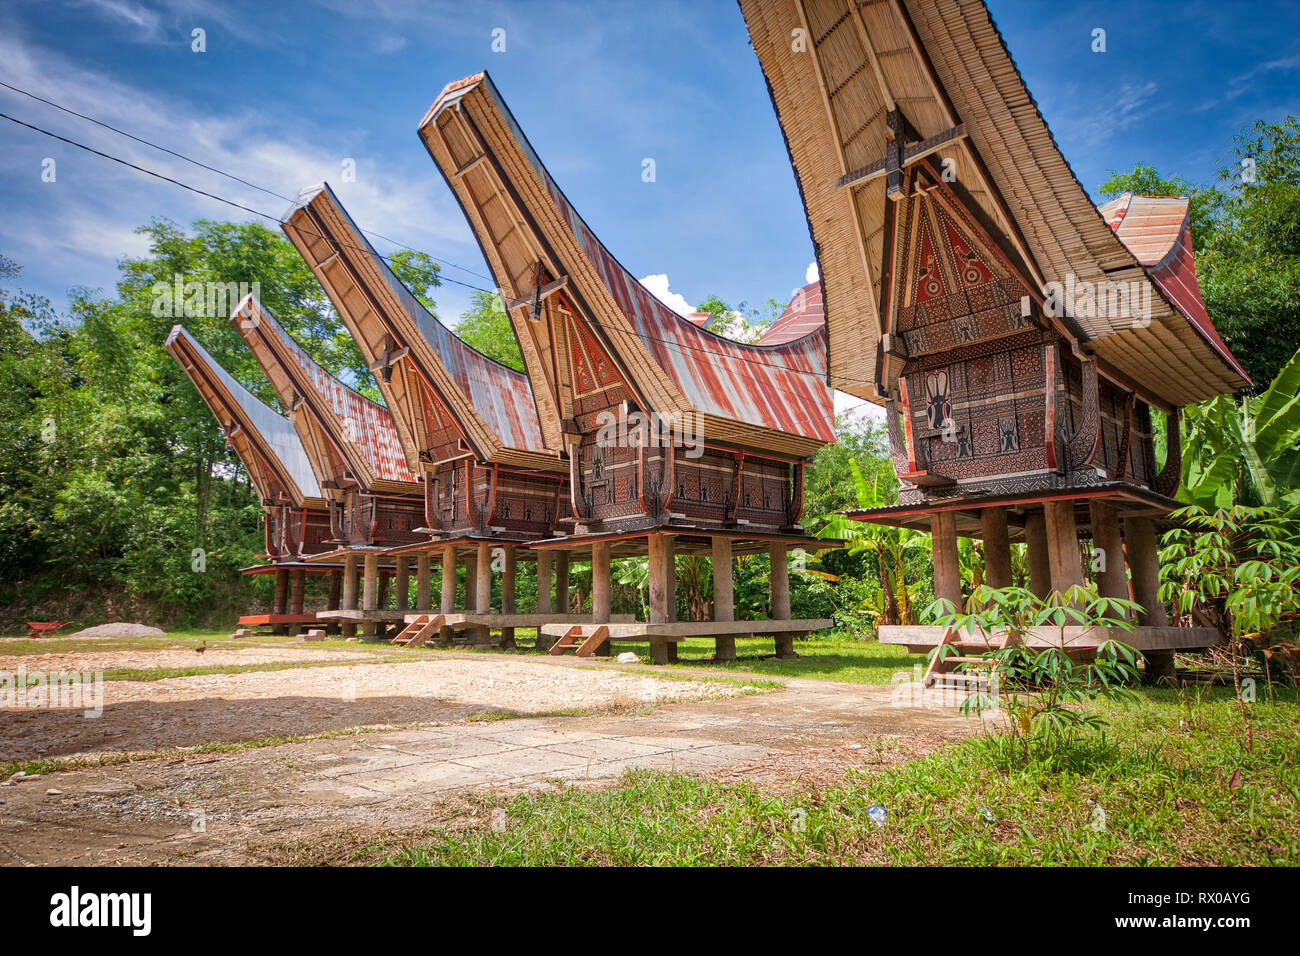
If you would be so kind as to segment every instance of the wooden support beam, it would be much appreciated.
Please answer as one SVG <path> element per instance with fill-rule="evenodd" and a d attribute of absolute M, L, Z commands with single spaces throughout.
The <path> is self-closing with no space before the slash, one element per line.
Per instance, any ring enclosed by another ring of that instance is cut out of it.
<path fill-rule="evenodd" d="M 735 620 L 733 582 L 733 552 L 731 539 L 719 535 L 712 538 L 713 602 L 713 620 L 730 622 Z"/>
<path fill-rule="evenodd" d="M 394 609 L 401 611 L 409 610 L 409 591 L 410 559 L 408 555 L 397 555 L 396 560 L 396 570 L 394 583 L 395 597 Z"/>
<path fill-rule="evenodd" d="M 327 610 L 338 610 L 340 607 L 342 583 L 343 576 L 341 571 L 333 570 L 330 573 L 329 593 L 328 591 L 327 606 Z"/>
<path fill-rule="evenodd" d="M 1127 561 L 1132 577 L 1133 599 L 1144 609 L 1138 615 L 1139 626 L 1162 627 L 1168 626 L 1167 612 L 1158 596 L 1158 544 L 1155 526 L 1149 518 L 1128 517 L 1123 520 L 1123 536 Z M 1173 679 L 1175 675 L 1173 651 L 1169 650 L 1144 653 L 1148 680 Z"/>
<path fill-rule="evenodd" d="M 774 620 L 791 620 L 788 556 L 788 546 L 784 544 L 774 544 L 769 548 L 770 570 L 769 575 L 771 595 L 771 613 Z"/>
<path fill-rule="evenodd" d="M 1041 510 L 1027 512 L 1025 520 L 1025 533 L 1030 581 L 1030 591 L 1039 598 L 1045 598 L 1051 590 L 1051 571 L 1049 558 L 1045 516 Z"/>
<path fill-rule="evenodd" d="M 431 560 L 428 552 L 422 552 L 416 556 L 416 580 L 417 584 L 416 611 L 431 611 Z"/>
<path fill-rule="evenodd" d="M 592 619 L 594 624 L 606 624 L 610 623 L 611 607 L 611 576 L 610 545 L 608 541 L 594 541 L 592 545 L 591 553 L 592 571 Z"/>
<path fill-rule="evenodd" d="M 290 614 L 302 614 L 304 610 L 305 598 L 306 570 L 301 568 L 294 570 L 291 574 L 291 585 L 289 609 Z"/>
<path fill-rule="evenodd" d="M 538 613 L 550 613 L 552 609 L 552 565 L 553 554 L 548 550 L 540 548 L 537 552 L 537 602 L 536 609 Z"/>
<path fill-rule="evenodd" d="M 984 545 L 985 584 L 993 588 L 1009 587 L 1013 582 L 1010 549 L 1007 511 L 1005 507 L 990 507 L 981 509 L 981 528 Z"/>
<path fill-rule="evenodd" d="M 441 589 L 440 611 L 444 614 L 452 613 L 455 609 L 457 574 L 457 564 L 456 549 L 454 545 L 443 545 L 442 550 Z"/>
<path fill-rule="evenodd" d="M 676 558 L 675 549 L 676 539 L 675 535 L 663 533 L 664 564 L 665 612 L 669 622 L 677 620 Z"/>
<path fill-rule="evenodd" d="M 933 543 L 934 589 L 936 598 L 951 602 L 953 611 L 963 610 L 955 515 L 950 511 L 938 511 L 931 516 L 931 528 Z"/>
<path fill-rule="evenodd" d="M 570 613 L 570 606 L 569 553 L 565 551 L 556 551 L 554 560 L 555 578 L 555 605 L 553 609 L 562 614 Z"/>
<path fill-rule="evenodd" d="M 363 563 L 362 602 L 362 610 L 369 611 L 378 609 L 377 599 L 378 581 L 378 552 L 365 552 Z M 374 636 L 376 629 L 375 621 L 366 620 L 362 622 L 362 632 L 364 636 L 369 637 Z"/>
<path fill-rule="evenodd" d="M 501 594 L 501 614 L 516 614 L 516 600 L 517 550 L 515 545 L 503 545 L 503 560 Z M 515 628 L 511 626 L 503 626 L 500 630 L 500 646 L 504 649 L 515 648 Z"/>
<path fill-rule="evenodd" d="M 1043 505 L 1052 590 L 1064 593 L 1068 588 L 1084 584 L 1073 501 L 1046 501 Z"/>
<path fill-rule="evenodd" d="M 1120 522 L 1116 510 L 1098 499 L 1094 499 L 1089 503 L 1093 553 L 1092 562 L 1095 571 L 1099 594 L 1104 597 L 1128 599 L 1129 592 Z"/>

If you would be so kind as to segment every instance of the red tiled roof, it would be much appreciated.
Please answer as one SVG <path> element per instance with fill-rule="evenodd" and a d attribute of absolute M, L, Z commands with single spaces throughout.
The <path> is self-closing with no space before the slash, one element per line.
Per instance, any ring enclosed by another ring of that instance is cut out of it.
<path fill-rule="evenodd" d="M 1217 350 L 1235 371 L 1249 378 L 1216 331 L 1203 302 L 1196 273 L 1190 226 L 1189 201 L 1186 197 L 1147 197 L 1127 192 L 1097 208 L 1108 224 L 1161 290 L 1192 324 L 1207 342 Z"/>
<path fill-rule="evenodd" d="M 825 314 L 821 284 L 819 280 L 808 284 L 796 292 L 789 305 L 755 344 L 762 346 L 772 346 L 781 345 L 794 341 L 825 327 Z"/>

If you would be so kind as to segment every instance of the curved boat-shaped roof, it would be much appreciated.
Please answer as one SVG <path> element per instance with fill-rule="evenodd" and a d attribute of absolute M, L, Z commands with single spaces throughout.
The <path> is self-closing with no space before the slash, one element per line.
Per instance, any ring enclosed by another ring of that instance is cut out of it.
<path fill-rule="evenodd" d="M 756 341 L 756 345 L 767 347 L 787 344 L 819 331 L 823 331 L 825 327 L 825 317 L 823 295 L 820 280 L 806 285 L 796 292 L 790 303 L 767 331 Z"/>
<path fill-rule="evenodd" d="M 408 349 L 426 381 L 458 420 L 466 437 L 483 460 L 520 458 L 511 451 L 549 455 L 543 441 L 529 378 L 475 350 L 434 317 L 404 286 L 360 230 L 330 188 L 324 182 L 303 191 L 281 225 L 312 267 L 370 363 L 382 363 L 385 340 L 390 335 Z M 395 411 L 411 468 L 417 466 L 421 423 L 402 419 L 417 406 L 404 401 L 408 382 L 392 380 L 378 382 L 390 409 Z"/>
<path fill-rule="evenodd" d="M 694 412 L 740 426 L 748 444 L 812 449 L 833 439 L 833 397 L 827 384 L 826 347 L 814 337 L 766 349 L 735 342 L 703 329 L 664 305 L 612 256 L 572 206 L 532 148 L 486 73 L 478 73 L 447 85 L 421 122 L 420 135 L 461 203 L 507 300 L 534 384 L 549 445 L 559 447 L 559 417 L 554 398 L 538 387 L 549 373 L 544 355 L 520 329 L 527 329 L 527 299 L 537 287 L 538 262 L 546 274 L 565 283 L 564 292 L 630 379 L 629 384 L 649 410 Z"/>
<path fill-rule="evenodd" d="M 1174 406 L 1235 390 L 1247 382 L 1238 367 L 1203 326 L 1189 319 L 1100 217 L 1057 146 L 984 3 L 973 0 L 902 0 L 864 5 L 851 0 L 739 0 L 782 127 L 808 217 L 825 291 L 832 385 L 882 404 L 900 369 L 897 363 L 878 357 L 880 337 L 891 328 L 901 290 L 892 281 L 907 241 L 899 212 L 909 201 L 909 170 L 928 166 L 977 218 L 1028 287 L 1045 299 L 1048 282 L 1135 283 L 1139 301 L 1152 301 L 1151 315 L 1139 315 L 1127 304 L 1111 314 L 1067 318 L 1071 334 L 1101 361 L 1103 370 Z"/>
<path fill-rule="evenodd" d="M 1204 304 L 1196 272 L 1190 224 L 1190 203 L 1186 197 L 1149 197 L 1127 192 L 1097 208 L 1110 227 L 1144 267 L 1163 293 L 1240 374 L 1248 379 L 1247 374 L 1219 336 Z"/>
<path fill-rule="evenodd" d="M 414 485 L 419 481 L 408 467 L 391 413 L 387 409 L 345 385 L 315 362 L 254 296 L 250 295 L 241 300 L 231 319 L 240 331 L 286 407 L 293 411 L 299 398 L 309 404 L 332 442 L 346 459 L 359 469 L 357 476 L 364 486 L 377 481 Z"/>
<path fill-rule="evenodd" d="M 264 468 L 270 467 L 295 505 L 301 506 L 305 498 L 323 498 L 304 447 L 292 423 L 258 399 L 223 368 L 183 326 L 175 325 L 165 343 L 167 349 L 192 381 L 245 466 L 261 497 L 265 500 L 275 497 Z"/>

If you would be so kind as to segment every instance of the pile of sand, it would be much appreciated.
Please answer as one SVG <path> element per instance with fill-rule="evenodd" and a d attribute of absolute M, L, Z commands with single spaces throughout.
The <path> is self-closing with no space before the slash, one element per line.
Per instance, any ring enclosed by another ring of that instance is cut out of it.
<path fill-rule="evenodd" d="M 87 628 L 63 637 L 78 638 L 121 637 L 156 637 L 165 636 L 166 632 L 158 628 L 152 627 L 137 623 L 115 622 Z"/>

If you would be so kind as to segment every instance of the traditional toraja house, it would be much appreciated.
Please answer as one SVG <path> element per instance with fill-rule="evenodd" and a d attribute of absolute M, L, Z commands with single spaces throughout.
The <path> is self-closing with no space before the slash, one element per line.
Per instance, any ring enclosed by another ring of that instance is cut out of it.
<path fill-rule="evenodd" d="M 270 613 L 240 616 L 240 626 L 268 626 L 276 633 L 286 633 L 288 626 L 313 622 L 316 616 L 304 612 L 305 580 L 308 574 L 331 574 L 330 601 L 338 607 L 341 577 L 341 567 L 309 563 L 308 558 L 332 550 L 327 504 L 293 424 L 259 400 L 218 363 L 183 326 L 174 326 L 165 344 L 216 419 L 228 444 L 243 464 L 264 511 L 266 557 L 270 563 L 243 570 L 247 574 L 274 574 L 275 593 Z"/>
<path fill-rule="evenodd" d="M 373 635 L 379 626 L 402 623 L 406 613 L 409 582 L 382 553 L 395 546 L 423 540 L 423 489 L 406 464 L 389 410 L 359 394 L 320 367 L 252 295 L 242 300 L 231 318 L 270 381 L 295 428 L 328 504 L 332 549 L 311 560 L 344 564 L 341 608 L 319 612 L 318 619 L 342 621 L 344 633 L 353 633 L 359 621 L 366 636 Z M 396 607 L 387 608 L 389 583 L 395 583 Z M 357 563 L 361 563 L 361 596 L 358 608 Z"/>
<path fill-rule="evenodd" d="M 979 0 L 740 0 L 782 126 L 805 205 L 825 293 L 830 384 L 885 407 L 892 455 L 901 486 L 899 505 L 856 513 L 863 520 L 932 530 L 937 596 L 960 603 L 957 536 L 983 538 L 988 584 L 1010 584 L 1009 539 L 1026 541 L 1034 591 L 1064 590 L 1085 580 L 1079 537 L 1093 538 L 1092 558 L 1102 594 L 1127 597 L 1126 557 L 1134 596 L 1146 610 L 1128 641 L 1144 651 L 1154 672 L 1172 668 L 1172 649 L 1205 646 L 1215 635 L 1208 629 L 1170 628 L 1157 594 L 1156 522 L 1177 506 L 1179 407 L 1245 386 L 1248 378 L 1216 334 L 1201 301 L 1192 263 L 1185 200 L 1121 198 L 1097 211 L 1061 155 L 985 7 Z M 926 648 L 943 639 L 941 628 L 882 628 L 882 640 Z M 1152 413 L 1164 414 L 1170 447 L 1163 468 L 1156 467 Z"/>
<path fill-rule="evenodd" d="M 410 614 L 410 639 L 420 643 L 437 629 L 445 643 L 454 629 L 470 628 L 479 643 L 487 641 L 491 628 L 501 631 L 503 646 L 512 645 L 515 627 L 591 621 L 590 615 L 570 614 L 567 552 L 531 552 L 518 546 L 550 537 L 573 521 L 568 505 L 568 465 L 543 441 L 529 377 L 480 354 L 444 326 L 402 285 L 325 184 L 304 191 L 282 226 L 317 276 L 369 364 L 393 417 L 408 467 L 423 480 L 425 541 L 392 549 L 399 571 L 412 555 L 417 563 L 417 612 L 430 611 L 428 581 L 431 558 L 442 565 L 440 614 Z M 519 556 L 538 560 L 538 603 L 535 611 L 523 612 L 515 606 L 515 570 Z M 465 568 L 466 608 L 455 608 L 457 563 Z M 500 608 L 492 608 L 491 586 L 494 555 L 502 578 Z M 558 572 L 558 606 L 552 607 L 552 567 Z"/>
<path fill-rule="evenodd" d="M 759 338 L 755 344 L 762 346 L 783 345 L 811 335 L 819 336 L 824 349 L 826 329 L 820 282 L 812 282 L 797 290 L 791 301 L 769 328 Z"/>
<path fill-rule="evenodd" d="M 764 349 L 720 338 L 668 309 L 613 258 L 571 206 L 533 151 L 486 74 L 480 73 L 448 85 L 420 123 L 420 136 L 463 207 L 506 302 L 532 385 L 543 442 L 567 460 L 573 533 L 533 544 L 538 552 L 590 550 L 593 573 L 593 627 L 544 627 L 560 637 L 552 652 L 577 644 L 590 648 L 618 638 L 648 637 L 656 661 L 669 660 L 680 637 L 715 636 L 719 658 L 734 657 L 736 635 L 773 634 L 780 654 L 791 654 L 794 634 L 829 625 L 825 620 L 790 620 L 787 550 L 807 541 L 800 522 L 804 465 L 815 449 L 832 440 L 832 398 L 826 383 L 825 348 L 816 335 Z M 674 553 L 711 553 L 715 570 L 714 622 L 674 622 Z M 650 622 L 609 625 L 611 556 L 649 555 Z M 772 621 L 733 621 L 732 556 L 759 551 L 772 555 Z"/>

